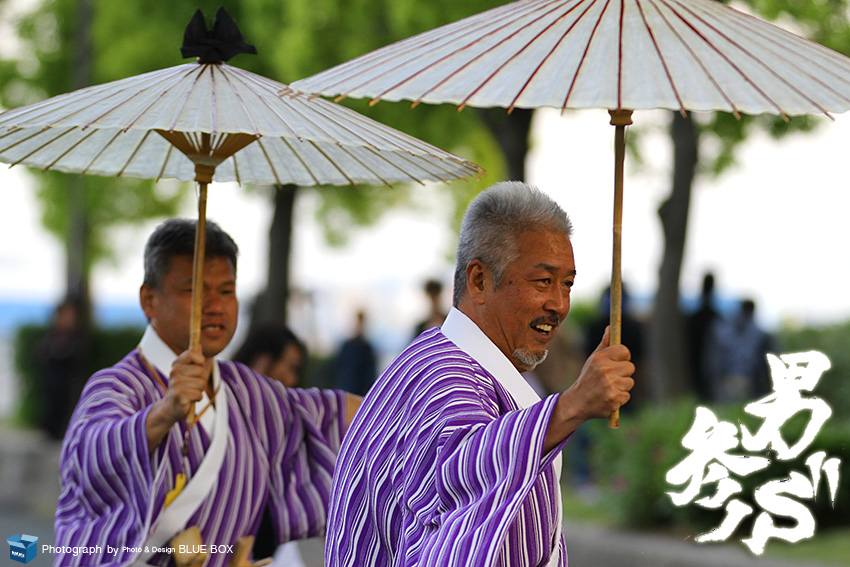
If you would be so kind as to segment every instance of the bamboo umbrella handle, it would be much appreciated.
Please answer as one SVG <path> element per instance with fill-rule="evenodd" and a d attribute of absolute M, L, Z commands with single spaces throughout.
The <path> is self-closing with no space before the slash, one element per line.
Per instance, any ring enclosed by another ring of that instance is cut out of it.
<path fill-rule="evenodd" d="M 208 182 L 199 180 L 198 217 L 194 247 L 194 259 L 192 283 L 192 295 L 189 350 L 197 350 L 200 345 L 201 323 L 203 292 L 203 273 L 205 250 L 206 216 L 207 190 Z M 189 425 L 193 424 L 195 420 L 195 406 L 193 402 L 190 407 L 186 418 Z"/>
<path fill-rule="evenodd" d="M 616 345 L 621 344 L 622 319 L 622 286 L 621 263 L 624 164 L 625 158 L 625 128 L 632 123 L 631 118 L 632 111 L 619 109 L 610 111 L 611 119 L 611 124 L 615 126 L 615 158 L 614 193 L 613 243 L 612 266 L 612 275 L 610 297 L 610 345 Z M 619 426 L 619 407 L 609 418 L 609 428 L 616 430 Z"/>

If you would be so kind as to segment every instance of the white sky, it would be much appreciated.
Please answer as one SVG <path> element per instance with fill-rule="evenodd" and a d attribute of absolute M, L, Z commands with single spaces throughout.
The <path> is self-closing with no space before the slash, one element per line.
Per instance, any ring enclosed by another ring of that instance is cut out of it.
<path fill-rule="evenodd" d="M 714 182 L 701 180 L 694 192 L 682 284 L 684 292 L 696 293 L 706 269 L 716 272 L 719 292 L 755 298 L 762 321 L 772 327 L 783 321 L 805 323 L 850 319 L 850 297 L 843 291 L 848 277 L 844 212 L 850 203 L 845 167 L 850 119 L 840 116 L 834 123 L 826 122 L 816 135 L 800 135 L 778 143 L 761 136 L 743 146 L 738 157 L 742 165 Z M 449 284 L 452 267 L 445 257 L 455 242 L 433 187 L 421 188 L 422 210 L 393 213 L 374 227 L 356 233 L 344 250 L 325 247 L 314 219 L 314 201 L 308 192 L 297 204 L 293 284 L 312 294 L 311 303 L 302 302 L 293 312 L 293 325 L 317 346 L 329 348 L 350 330 L 353 311 L 364 306 L 371 315 L 371 330 L 385 342 L 402 346 L 425 306 L 420 287 L 425 278 L 437 275 Z M 542 112 L 536 121 L 534 149 L 529 160 L 529 181 L 555 197 L 573 218 L 578 273 L 575 298 L 595 301 L 610 276 L 613 136 L 606 112 L 580 111 L 561 116 L 556 112 Z M 3 191 L 0 224 L 0 297 L 56 300 L 63 292 L 63 258 L 58 244 L 40 228 L 38 209 L 22 168 L 0 169 Z M 656 284 L 662 242 L 656 210 L 669 191 L 670 142 L 663 130 L 648 137 L 647 166 L 640 172 L 626 166 L 623 265 L 624 279 L 636 293 L 651 294 Z M 234 185 L 214 184 L 210 189 L 208 216 L 223 225 L 240 244 L 240 295 L 245 301 L 261 288 L 265 277 L 266 237 L 272 213 L 265 196 L 246 193 Z M 135 302 L 142 273 L 140 258 L 145 238 L 156 223 L 137 229 L 119 229 L 112 235 L 123 252 L 117 266 L 101 266 L 95 273 L 94 290 L 96 300 Z M 635 112 L 635 125 L 662 124 L 666 117 L 658 112 Z M 184 215 L 195 216 L 193 203 L 188 203 Z"/>

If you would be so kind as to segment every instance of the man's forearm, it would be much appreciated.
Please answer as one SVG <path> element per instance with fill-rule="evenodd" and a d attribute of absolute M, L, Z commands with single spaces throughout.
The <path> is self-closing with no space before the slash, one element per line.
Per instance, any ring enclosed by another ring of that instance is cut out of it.
<path fill-rule="evenodd" d="M 556 405 L 551 415 L 544 443 L 542 456 L 547 454 L 560 444 L 571 434 L 575 431 L 582 422 L 575 411 L 575 406 L 569 391 L 559 395 Z"/>
<path fill-rule="evenodd" d="M 174 413 L 172 409 L 165 399 L 161 399 L 153 404 L 147 416 L 146 423 L 146 431 L 149 451 L 151 454 L 167 435 L 171 427 L 179 420 L 174 418 Z"/>

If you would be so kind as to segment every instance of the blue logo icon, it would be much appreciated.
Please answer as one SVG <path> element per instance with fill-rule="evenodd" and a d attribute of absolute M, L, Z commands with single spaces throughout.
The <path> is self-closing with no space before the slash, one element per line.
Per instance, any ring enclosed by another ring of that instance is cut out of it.
<path fill-rule="evenodd" d="M 18 536 L 17 534 L 7 538 L 10 548 L 10 559 L 26 564 L 36 557 L 37 553 L 37 545 L 38 537 L 24 534 Z"/>

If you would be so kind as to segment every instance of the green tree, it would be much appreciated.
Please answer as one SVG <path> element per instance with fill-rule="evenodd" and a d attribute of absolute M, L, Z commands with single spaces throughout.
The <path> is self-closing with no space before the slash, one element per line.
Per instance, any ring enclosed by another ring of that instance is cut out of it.
<path fill-rule="evenodd" d="M 659 272 L 659 286 L 656 294 L 654 322 L 650 348 L 653 365 L 651 393 L 656 400 L 673 397 L 691 389 L 687 379 L 689 372 L 686 364 L 687 348 L 683 315 L 679 303 L 680 291 L 679 281 L 687 232 L 687 221 L 693 184 L 697 175 L 716 177 L 735 165 L 735 152 L 755 130 L 767 131 L 775 139 L 789 134 L 812 131 L 822 121 L 806 116 L 787 121 L 773 116 L 744 116 L 738 119 L 727 113 L 711 113 L 707 119 L 684 118 L 677 113 L 671 117 L 670 135 L 675 150 L 670 194 L 659 210 L 665 245 Z M 848 5 L 845 0 L 830 0 L 822 2 L 798 2 L 791 0 L 745 0 L 749 6 L 769 20 L 792 21 L 801 34 L 842 53 L 850 53 L 850 26 L 847 15 Z M 710 147 L 716 148 L 712 154 L 706 149 Z"/>
<path fill-rule="evenodd" d="M 122 67 L 120 51 L 98 43 L 98 9 L 110 3 L 90 0 L 47 0 L 13 22 L 17 32 L 17 48 L 14 53 L 0 55 L 0 104 L 8 109 L 93 84 L 118 79 L 128 74 Z M 173 214 L 182 196 L 178 185 L 131 179 L 115 179 L 47 172 L 34 174 L 31 178 L 42 206 L 42 217 L 45 227 L 67 246 L 67 297 L 81 305 L 87 314 L 90 305 L 89 282 L 92 267 L 96 262 L 111 258 L 114 252 L 107 234 L 116 225 L 142 222 L 148 219 Z"/>

